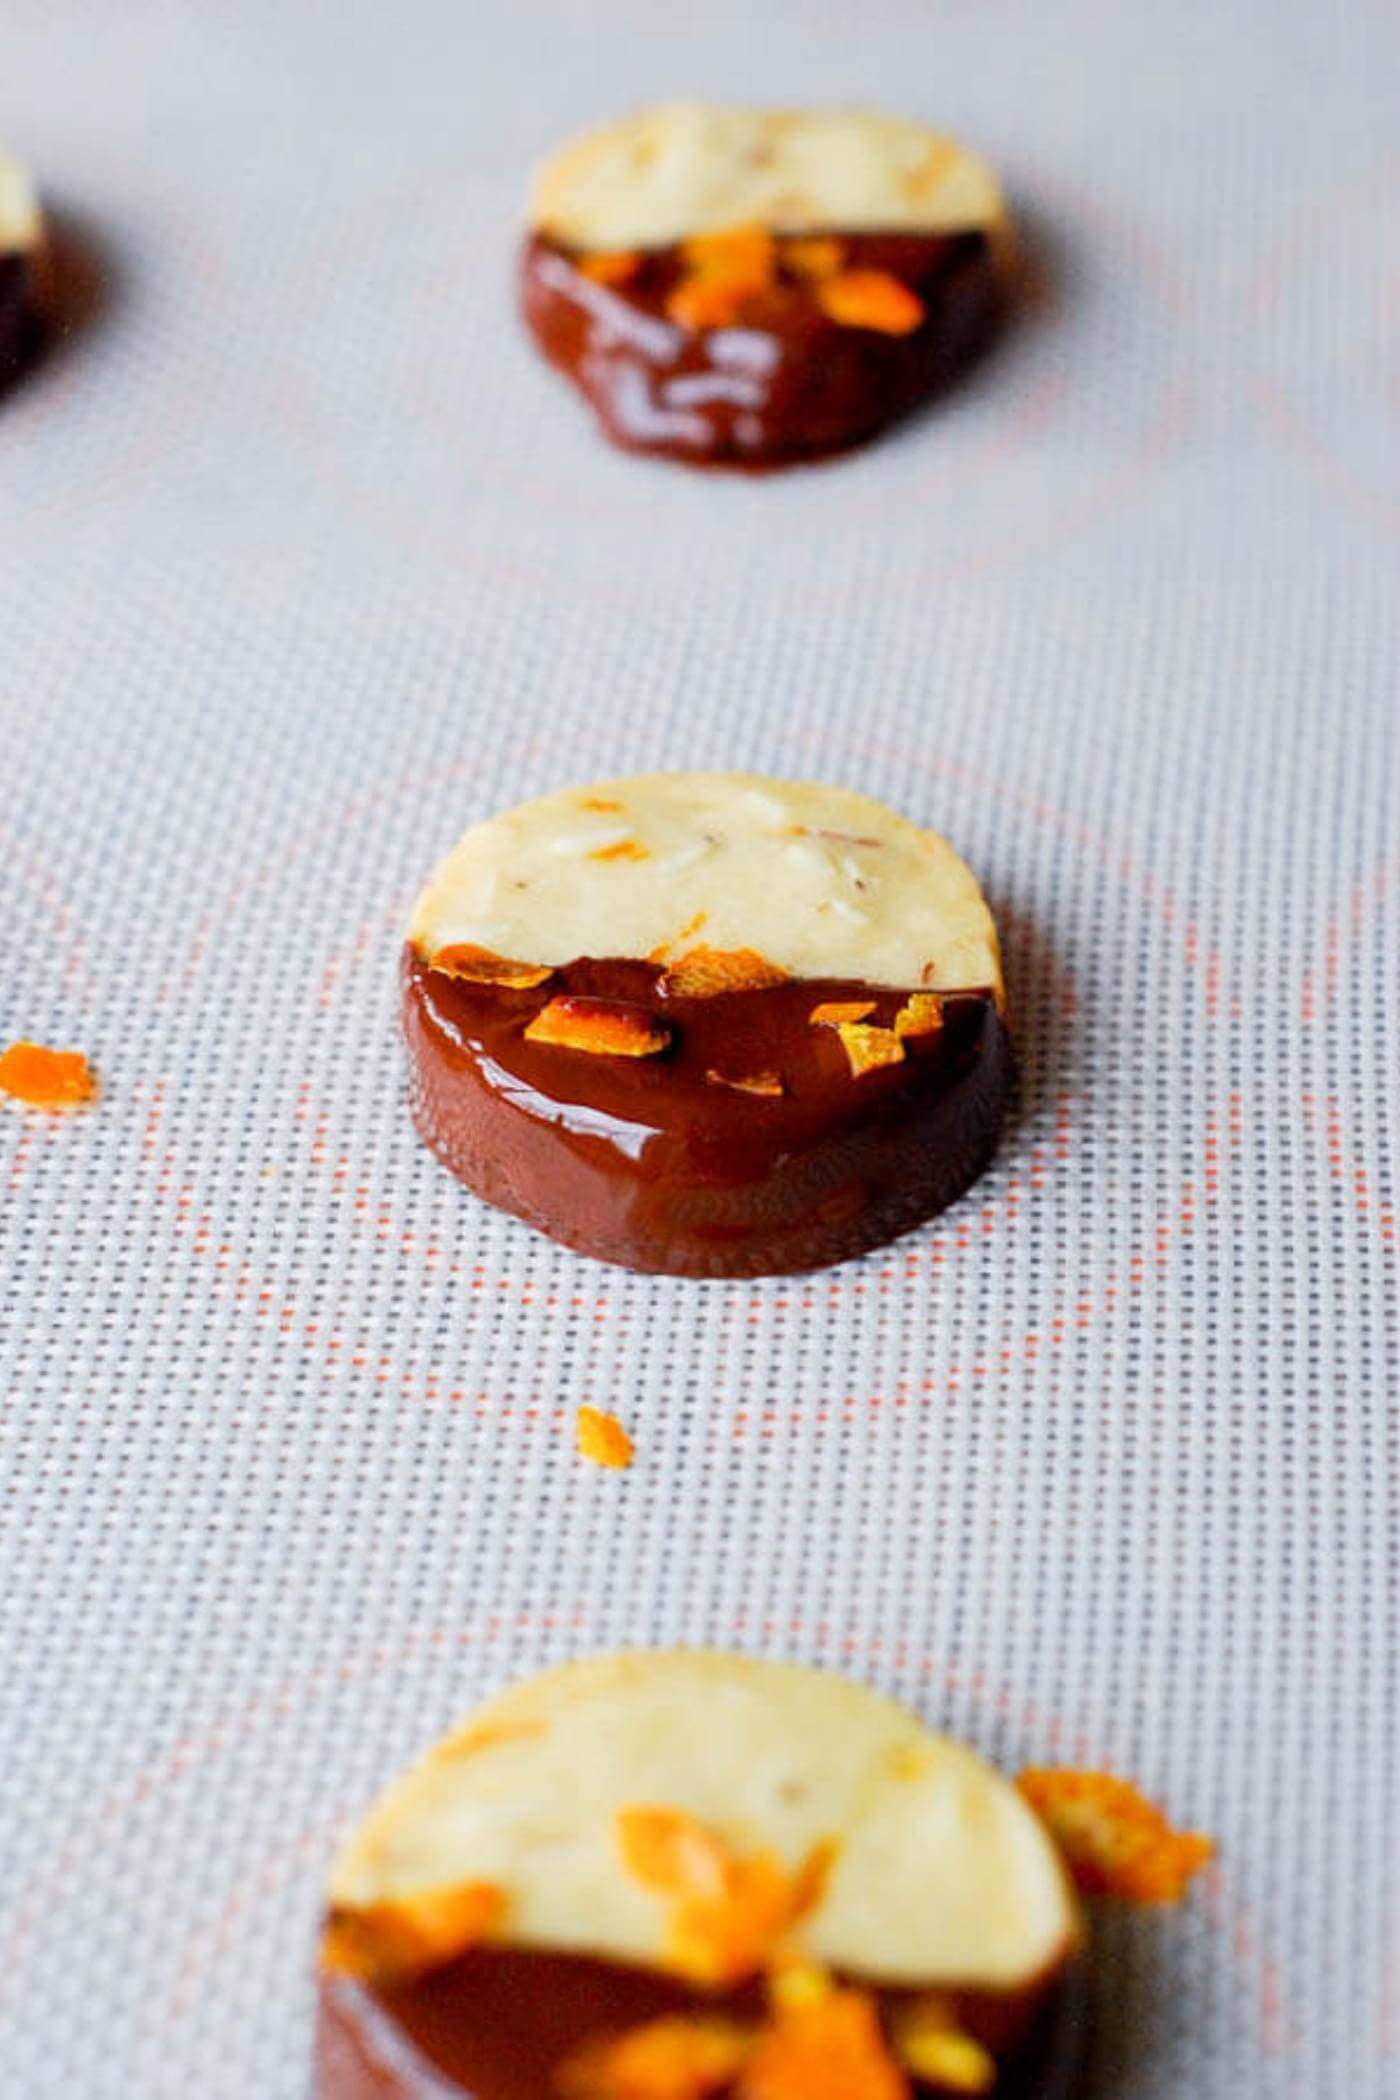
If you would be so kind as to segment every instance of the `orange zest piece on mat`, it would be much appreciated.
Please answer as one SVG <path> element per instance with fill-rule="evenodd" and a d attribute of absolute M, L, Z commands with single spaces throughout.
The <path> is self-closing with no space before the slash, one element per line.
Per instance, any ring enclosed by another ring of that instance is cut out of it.
<path fill-rule="evenodd" d="M 531 989 L 545 982 L 554 974 L 552 967 L 515 961 L 478 946 L 463 943 L 446 945 L 427 959 L 429 968 L 459 980 L 497 985 L 510 989 Z"/>
<path fill-rule="evenodd" d="M 791 237 L 781 244 L 782 265 L 792 274 L 807 280 L 825 280 L 841 271 L 845 258 L 845 245 L 834 237 Z"/>
<path fill-rule="evenodd" d="M 905 1057 L 903 1039 L 892 1029 L 863 1023 L 839 1022 L 837 1031 L 847 1056 L 852 1075 L 857 1078 L 870 1071 L 902 1062 Z"/>
<path fill-rule="evenodd" d="M 590 859 L 603 862 L 620 861 L 642 861 L 650 858 L 650 851 L 636 838 L 628 838 L 609 845 L 593 849 L 588 855 Z"/>
<path fill-rule="evenodd" d="M 813 1008 L 809 1016 L 810 1024 L 818 1026 L 837 1026 L 864 1021 L 876 1008 L 877 1002 L 873 1000 L 825 1001 Z"/>
<path fill-rule="evenodd" d="M 901 280 L 886 272 L 868 269 L 851 269 L 818 283 L 816 300 L 826 315 L 842 326 L 857 327 L 892 336 L 908 335 L 920 325 L 925 315 L 922 301 Z"/>
<path fill-rule="evenodd" d="M 652 2021 L 585 2046 L 565 2061 L 555 2075 L 556 2087 L 565 2100 L 704 2100 L 731 2087 L 753 2044 L 745 2029 L 724 2020 L 674 2015 Z"/>
<path fill-rule="evenodd" d="M 633 1057 L 649 1056 L 665 1049 L 670 1039 L 670 1029 L 640 1006 L 563 994 L 550 1000 L 523 1031 L 527 1040 L 589 1053 Z"/>
<path fill-rule="evenodd" d="M 1194 1875 L 1213 1855 L 1214 1843 L 1202 1833 L 1178 1832 L 1158 1808 L 1133 1785 L 1110 1774 L 1061 1768 L 1030 1768 L 1020 1774 L 1016 1786 L 1056 1839 L 1076 1884 L 1086 1895 L 1108 1895 L 1139 1903 L 1180 1901 Z"/>
<path fill-rule="evenodd" d="M 95 1098 L 98 1089 L 95 1074 L 82 1052 L 54 1050 L 25 1039 L 10 1045 L 0 1056 L 0 1091 L 26 1106 L 48 1111 L 61 1111 L 86 1104 Z"/>
<path fill-rule="evenodd" d="M 580 257 L 577 265 L 582 275 L 598 285 L 613 287 L 624 285 L 632 281 L 640 271 L 643 258 L 639 252 L 631 250 L 617 251 L 602 251 Z"/>
<path fill-rule="evenodd" d="M 820 1902 L 834 1855 L 831 1845 L 818 1845 L 794 1875 L 774 1852 L 764 1851 L 745 1859 L 734 1855 L 720 1837 L 688 1814 L 667 1808 L 636 1807 L 618 1813 L 618 1836 L 625 1866 L 646 1887 L 672 1901 L 667 1945 L 672 1963 L 682 1973 L 711 1987 L 737 1983 L 775 1959 L 796 1924 Z"/>
<path fill-rule="evenodd" d="M 667 968 L 662 987 L 669 996 L 711 996 L 723 993 L 760 989 L 787 981 L 788 973 L 752 949 L 727 951 L 701 945 L 689 950 Z"/>
<path fill-rule="evenodd" d="M 739 319 L 747 300 L 770 289 L 776 280 L 777 246 L 771 234 L 757 225 L 737 227 L 694 237 L 681 245 L 685 274 L 667 298 L 667 312 L 683 329 L 698 330 L 731 325 Z"/>
<path fill-rule="evenodd" d="M 587 1404 L 579 1405 L 576 1417 L 576 1447 L 581 1456 L 604 1468 L 622 1470 L 631 1466 L 634 1452 L 633 1440 L 623 1425 L 615 1416 Z"/>
<path fill-rule="evenodd" d="M 916 993 L 911 995 L 894 1018 L 893 1027 L 899 1038 L 937 1034 L 943 1027 L 942 1001 L 936 994 Z"/>
<path fill-rule="evenodd" d="M 782 1097 L 785 1091 L 781 1073 L 765 1071 L 744 1075 L 728 1075 L 712 1069 L 706 1071 L 706 1079 L 708 1083 L 763 1097 Z"/>
<path fill-rule="evenodd" d="M 498 1931 L 509 1909 L 506 1892 L 495 1883 L 475 1882 L 416 1891 L 411 1895 L 358 1909 L 333 1910 L 322 1937 L 322 1962 L 328 1970 L 365 1980 L 422 1972 L 441 1965 Z"/>
<path fill-rule="evenodd" d="M 833 1987 L 820 1971 L 802 1971 L 803 1989 L 789 1990 L 780 1979 L 775 1983 L 773 2015 L 741 2074 L 737 2090 L 744 2100 L 908 2100 L 909 2083 L 887 2045 L 873 1998 L 867 1992 Z"/>

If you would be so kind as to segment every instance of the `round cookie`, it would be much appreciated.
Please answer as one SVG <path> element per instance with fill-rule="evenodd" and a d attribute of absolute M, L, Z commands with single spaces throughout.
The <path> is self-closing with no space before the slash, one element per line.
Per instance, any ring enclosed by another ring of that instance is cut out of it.
<path fill-rule="evenodd" d="M 43 235 L 42 217 L 26 170 L 11 156 L 0 148 L 0 388 L 17 373 L 31 349 L 36 323 L 35 301 L 37 270 Z"/>
<path fill-rule="evenodd" d="M 773 465 L 837 452 L 869 438 L 936 393 L 987 340 L 1003 302 L 1011 240 L 1001 191 L 987 164 L 943 135 L 908 120 L 865 109 L 788 110 L 677 102 L 645 110 L 573 140 L 543 165 L 533 185 L 521 275 L 523 314 L 539 347 L 590 402 L 606 435 L 624 448 L 698 463 Z"/>
<path fill-rule="evenodd" d="M 848 790 L 731 773 L 674 773 L 624 779 L 553 793 L 467 831 L 413 910 L 402 969 L 412 1114 L 420 1134 L 466 1186 L 572 1248 L 635 1269 L 713 1277 L 791 1272 L 841 1261 L 890 1239 L 951 1203 L 984 1166 L 996 1143 L 1012 1076 L 995 927 L 972 874 L 945 840 Z"/>
<path fill-rule="evenodd" d="M 1083 1925 L 1056 1849 L 1017 1791 L 979 1758 L 871 1690 L 818 1670 L 700 1651 L 644 1651 L 569 1664 L 495 1698 L 388 1790 L 345 1846 L 332 1873 L 320 1981 L 318 2100 L 665 2100 L 678 2091 L 728 2100 L 803 2099 L 803 2062 L 843 2063 L 848 2074 L 821 2087 L 851 2100 L 974 2092 L 1048 2100 L 1066 2070 L 1065 2016 Z M 698 2071 L 694 2084 L 677 2082 L 678 2063 Z"/>

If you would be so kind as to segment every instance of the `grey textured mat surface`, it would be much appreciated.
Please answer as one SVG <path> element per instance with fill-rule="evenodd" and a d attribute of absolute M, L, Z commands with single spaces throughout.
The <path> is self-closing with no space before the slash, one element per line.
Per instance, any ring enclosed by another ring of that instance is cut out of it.
<path fill-rule="evenodd" d="M 1008 1763 L 1067 1756 L 1123 1768 L 1220 1843 L 1220 1864 L 1184 1912 L 1105 1926 L 1094 2094 L 1130 2100 L 1381 2100 L 1400 2080 L 1398 1441 L 1400 707 L 1400 194 L 1394 150 L 1400 23 L 1391 7 L 1250 0 L 1180 6 L 725 0 L 688 18 L 640 4 L 9 4 L 0 131 L 30 159 L 102 281 L 89 324 L 0 409 L 0 1031 L 80 1044 L 102 1070 L 101 1109 L 61 1124 L 2 1114 L 0 2090 L 21 2100 L 306 2100 L 310 1949 L 320 1871 L 340 1821 L 479 1692 L 544 1659 L 624 1640 L 706 1639 L 827 1661 L 879 1681 Z M 474 1204 L 415 1145 L 405 1119 L 394 1021 L 396 926 L 418 879 L 471 817 L 569 777 L 689 763 L 843 778 L 946 830 L 984 876 L 1006 929 L 1025 1090 L 997 1168 L 955 1212 L 881 1255 L 817 1278 L 730 1287 L 640 1280 L 574 1260 Z M 1001 163 L 1031 221 L 1041 294 L 1009 341 L 935 416 L 841 466 L 765 481 L 694 478 L 612 456 L 520 338 L 511 307 L 513 220 L 527 164 L 567 127 L 673 90 L 884 100 L 962 131 Z M 624 1414 L 640 1455 L 620 1478 L 578 1464 L 567 1425 L 583 1398 Z"/>

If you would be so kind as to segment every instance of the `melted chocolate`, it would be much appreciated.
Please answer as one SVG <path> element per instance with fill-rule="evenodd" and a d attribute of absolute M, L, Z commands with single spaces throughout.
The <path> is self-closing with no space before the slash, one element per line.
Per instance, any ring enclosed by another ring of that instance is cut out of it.
<path fill-rule="evenodd" d="M 704 2013 L 750 2022 L 762 2015 L 763 1997 L 757 1985 L 724 1995 L 701 1995 L 673 1977 L 583 1956 L 491 1948 L 476 1949 L 415 1980 L 373 1986 L 333 1975 L 321 1978 L 317 2054 L 317 2100 L 561 2100 L 555 2072 L 580 2047 L 646 2021 L 679 2013 Z M 995 2053 L 1001 2066 L 995 2089 L 997 2100 L 1050 2100 L 1062 2093 L 1077 2017 L 1073 1994 L 1062 1979 L 1048 1979 L 1015 1993 L 958 1992 L 951 1996 L 960 2025 Z M 881 2013 L 892 2015 L 906 1993 L 880 1991 Z M 932 2096 L 939 2089 L 919 2084 L 917 2093 Z"/>
<path fill-rule="evenodd" d="M 982 348 L 993 330 L 1001 302 L 999 273 L 986 235 L 973 232 L 948 235 L 866 233 L 841 237 L 846 267 L 887 272 L 916 293 L 926 307 L 923 323 L 903 337 L 837 323 L 824 313 L 809 282 L 790 276 L 748 301 L 736 326 L 687 332 L 667 317 L 666 300 L 683 273 L 679 249 L 648 251 L 636 276 L 621 286 L 597 285 L 581 271 L 577 254 L 541 235 L 528 239 L 521 262 L 521 297 L 526 322 L 540 348 L 590 402 L 608 438 L 624 448 L 702 464 L 772 465 L 839 452 L 869 438 L 939 391 Z"/>
<path fill-rule="evenodd" d="M 466 983 L 430 969 L 409 949 L 404 960 L 404 1023 L 410 1062 L 410 1101 L 417 1129 L 446 1165 L 476 1193 L 581 1252 L 639 1270 L 719 1277 L 791 1272 L 836 1263 L 884 1242 L 949 1205 L 979 1173 L 994 1149 L 1013 1070 L 1006 1029 L 991 994 L 950 995 L 938 1034 L 906 1038 L 905 1061 L 854 1077 L 837 1030 L 811 1024 L 811 1009 L 825 1000 L 870 1000 L 873 1024 L 890 1026 L 906 994 L 849 982 L 801 981 L 708 997 L 665 997 L 660 969 L 646 962 L 579 960 L 528 992 Z M 637 1059 L 529 1042 L 524 1028 L 550 999 L 566 993 L 629 1002 L 665 1019 L 674 1033 L 666 1051 Z M 746 1092 L 712 1077 L 738 1078 L 780 1073 L 785 1091 L 778 1097 Z"/>
<path fill-rule="evenodd" d="M 32 265 L 28 254 L 0 254 L 0 388 L 17 375 L 26 362 L 32 349 L 36 323 L 32 300 Z"/>

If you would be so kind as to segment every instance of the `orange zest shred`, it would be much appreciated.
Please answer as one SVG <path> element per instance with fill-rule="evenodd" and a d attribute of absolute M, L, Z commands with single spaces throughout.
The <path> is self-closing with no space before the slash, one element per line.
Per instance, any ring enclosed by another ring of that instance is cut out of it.
<path fill-rule="evenodd" d="M 829 1987 L 784 2002 L 780 1993 L 771 2019 L 741 2073 L 737 2091 L 742 2100 L 908 2100 L 909 2082 L 888 2048 L 872 1995 L 858 1990 Z"/>
<path fill-rule="evenodd" d="M 727 326 L 738 320 L 748 300 L 770 289 L 776 281 L 777 247 L 772 235 L 759 225 L 746 225 L 696 236 L 681 244 L 685 273 L 666 301 L 668 316 L 688 331 Z"/>
<path fill-rule="evenodd" d="M 588 1404 L 579 1405 L 576 1417 L 576 1447 L 579 1455 L 604 1468 L 624 1471 L 631 1465 L 634 1452 L 633 1440 L 618 1418 Z"/>
<path fill-rule="evenodd" d="M 612 798 L 593 796 L 586 796 L 581 799 L 581 807 L 592 812 L 603 813 L 619 813 L 623 806 L 621 802 Z"/>
<path fill-rule="evenodd" d="M 616 2035 L 587 2044 L 560 2066 L 554 2080 L 565 2100 L 704 2100 L 731 2087 L 752 2047 L 751 2035 L 740 2026 L 721 2019 L 679 2016 L 659 2018 Z"/>
<path fill-rule="evenodd" d="M 1016 1785 L 1059 1845 L 1076 1885 L 1088 1895 L 1108 1895 L 1139 1903 L 1180 1901 L 1194 1875 L 1214 1855 L 1213 1841 L 1203 1834 L 1177 1831 L 1157 1806 L 1130 1783 L 1111 1774 L 1063 1768 L 1030 1768 L 1020 1774 Z"/>
<path fill-rule="evenodd" d="M 993 2090 L 997 2076 L 996 2058 L 978 2041 L 959 2027 L 951 2003 L 941 1994 L 929 1993 L 913 2001 L 897 2015 L 894 2028 L 894 2048 L 899 2061 L 913 2077 L 954 2093 L 979 2095 Z"/>
<path fill-rule="evenodd" d="M 691 236 L 681 243 L 682 259 L 691 272 L 729 275 L 745 273 L 752 277 L 771 280 L 777 261 L 777 246 L 773 235 L 759 223 L 743 223 Z"/>
<path fill-rule="evenodd" d="M 518 990 L 530 989 L 548 980 L 554 973 L 552 967 L 513 960 L 472 944 L 448 944 L 427 958 L 430 969 L 463 981 L 491 984 Z"/>
<path fill-rule="evenodd" d="M 499 1930 L 508 1910 L 507 1894 L 499 1885 L 484 1881 L 414 1891 L 412 1895 L 356 1909 L 343 1908 L 332 1911 L 322 1938 L 322 1964 L 330 1971 L 366 1980 L 418 1973 L 441 1965 Z"/>
<path fill-rule="evenodd" d="M 913 993 L 894 1018 L 893 1027 L 898 1037 L 921 1036 L 939 1033 L 943 1025 L 942 1001 L 935 993 Z"/>
<path fill-rule="evenodd" d="M 666 969 L 663 988 L 669 996 L 711 996 L 722 993 L 759 989 L 787 981 L 788 973 L 752 949 L 728 951 L 700 945 L 687 951 Z"/>
<path fill-rule="evenodd" d="M 642 861 L 650 858 L 650 851 L 636 838 L 628 838 L 593 850 L 587 855 L 590 859 L 602 862 L 623 861 Z"/>
<path fill-rule="evenodd" d="M 622 286 L 632 281 L 639 273 L 643 259 L 640 253 L 634 250 L 601 251 L 580 257 L 577 265 L 582 275 L 594 283 L 609 287 Z"/>
<path fill-rule="evenodd" d="M 925 315 L 922 300 L 897 278 L 886 272 L 869 269 L 850 269 L 817 283 L 816 299 L 823 312 L 840 325 L 859 328 L 894 336 L 908 335 L 920 325 Z"/>
<path fill-rule="evenodd" d="M 780 1072 L 762 1071 L 744 1075 L 730 1075 L 710 1068 L 705 1075 L 708 1083 L 762 1097 L 782 1097 L 785 1091 L 784 1085 Z"/>
<path fill-rule="evenodd" d="M 902 1062 L 905 1057 L 904 1042 L 894 1029 L 875 1026 L 867 1023 L 842 1022 L 837 1024 L 837 1031 L 847 1056 L 852 1075 L 858 1078 L 871 1071 Z"/>
<path fill-rule="evenodd" d="M 818 1026 L 838 1026 L 843 1023 L 857 1023 L 863 1021 L 876 1010 L 877 1001 L 868 1000 L 834 1001 L 822 1002 L 812 1009 L 809 1018 L 810 1024 Z"/>
<path fill-rule="evenodd" d="M 94 1099 L 98 1091 L 96 1076 L 82 1052 L 53 1050 L 30 1040 L 19 1040 L 0 1053 L 0 1091 L 26 1106 L 47 1111 L 62 1111 L 83 1105 Z"/>
<path fill-rule="evenodd" d="M 640 1006 L 563 994 L 550 1000 L 523 1031 L 526 1039 L 543 1044 L 595 1054 L 635 1057 L 651 1056 L 665 1049 L 670 1039 L 670 1029 Z"/>
<path fill-rule="evenodd" d="M 843 267 L 846 250 L 842 241 L 829 237 L 791 237 L 781 244 L 781 257 L 784 267 L 792 274 L 807 280 L 822 280 L 835 276 Z"/>
<path fill-rule="evenodd" d="M 757 1972 L 775 1958 L 796 1925 L 820 1902 L 835 1853 L 830 1845 L 817 1846 L 795 1874 L 770 1850 L 740 1859 L 719 1836 L 682 1811 L 638 1806 L 619 1812 L 618 1835 L 625 1867 L 648 1889 L 671 1900 L 667 1953 L 679 1972 L 707 1986 L 732 1985 Z"/>

